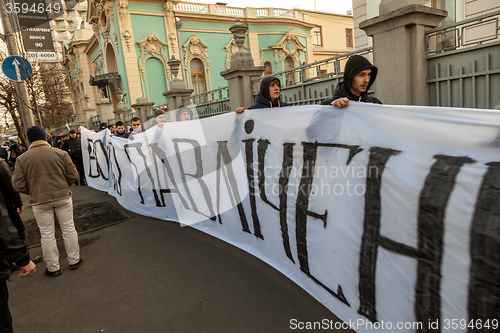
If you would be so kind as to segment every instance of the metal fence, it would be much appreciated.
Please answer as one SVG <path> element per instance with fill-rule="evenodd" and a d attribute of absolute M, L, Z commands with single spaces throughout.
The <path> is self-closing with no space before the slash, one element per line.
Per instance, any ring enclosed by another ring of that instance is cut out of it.
<path fill-rule="evenodd" d="M 343 69 L 349 57 L 355 54 L 367 57 L 374 52 L 372 47 L 344 54 L 301 66 L 283 72 L 273 73 L 273 75 L 280 79 L 282 85 L 281 96 L 282 100 L 292 105 L 300 105 L 319 104 L 324 100 L 333 96 L 333 93 L 337 85 L 343 78 Z M 253 93 L 254 97 L 258 94 L 262 77 L 252 81 Z M 373 94 L 373 89 L 368 94 Z"/>
<path fill-rule="evenodd" d="M 428 100 L 428 105 L 433 106 L 476 108 L 483 108 L 487 109 L 495 107 L 500 101 L 500 11 L 490 13 L 432 30 L 426 31 L 426 37 L 428 72 L 427 78 Z"/>
<path fill-rule="evenodd" d="M 273 75 L 279 78 L 282 84 L 282 90 L 281 92 L 282 100 L 293 105 L 319 104 L 323 100 L 331 97 L 338 82 L 342 79 L 343 75 L 342 69 L 349 57 L 355 54 L 366 56 L 373 54 L 373 48 L 367 48 L 354 52 L 344 54 L 301 66 L 282 72 L 273 73 Z M 232 111 L 230 107 L 228 87 L 223 87 L 185 98 L 184 105 L 195 105 L 200 118 L 203 118 L 225 113 Z M 252 87 L 252 94 L 255 98 L 259 91 L 262 77 L 251 81 Z M 373 89 L 368 94 L 373 94 Z"/>

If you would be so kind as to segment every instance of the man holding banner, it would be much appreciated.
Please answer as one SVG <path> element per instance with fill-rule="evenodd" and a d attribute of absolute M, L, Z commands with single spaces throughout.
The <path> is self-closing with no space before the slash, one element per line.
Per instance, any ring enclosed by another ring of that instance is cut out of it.
<path fill-rule="evenodd" d="M 340 108 L 349 106 L 349 100 L 381 104 L 383 103 L 376 97 L 368 96 L 368 90 L 373 84 L 376 78 L 378 70 L 376 66 L 372 65 L 365 57 L 358 55 L 354 55 L 349 58 L 346 64 L 344 72 L 343 81 L 338 84 L 334 92 L 333 98 L 323 101 L 320 105 L 331 105 Z"/>

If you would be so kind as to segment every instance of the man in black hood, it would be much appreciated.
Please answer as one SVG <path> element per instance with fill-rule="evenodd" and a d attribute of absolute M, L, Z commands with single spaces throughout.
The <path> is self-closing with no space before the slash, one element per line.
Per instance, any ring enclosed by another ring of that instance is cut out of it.
<path fill-rule="evenodd" d="M 290 106 L 290 104 L 281 101 L 280 97 L 281 87 L 281 83 L 279 79 L 274 76 L 270 75 L 262 79 L 260 87 L 260 91 L 257 96 L 255 104 L 247 109 L 254 109 L 280 107 Z M 242 113 L 247 107 L 240 107 L 235 110 L 236 113 Z"/>
<path fill-rule="evenodd" d="M 343 81 L 338 84 L 334 92 L 333 98 L 328 99 L 322 102 L 321 105 L 332 105 L 341 108 L 345 107 L 349 105 L 349 100 L 381 104 L 383 103 L 375 97 L 368 96 L 367 92 L 374 82 L 376 78 L 378 70 L 376 66 L 372 65 L 365 57 L 358 55 L 354 55 L 349 58 L 346 64 L 344 72 Z"/>

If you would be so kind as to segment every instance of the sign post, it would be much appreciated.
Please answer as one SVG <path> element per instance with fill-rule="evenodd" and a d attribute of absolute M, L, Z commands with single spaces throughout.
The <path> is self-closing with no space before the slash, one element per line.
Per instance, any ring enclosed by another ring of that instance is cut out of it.
<path fill-rule="evenodd" d="M 30 108 L 30 101 L 28 97 L 24 83 L 20 81 L 15 81 L 16 88 L 18 104 L 18 110 L 21 116 L 24 130 L 24 132 L 30 127 L 34 125 L 33 115 Z M 6 39 L 6 43 L 10 54 L 14 55 L 18 55 L 19 51 L 18 46 L 15 39 L 14 33 L 9 16 L 6 9 L 7 9 L 5 0 L 0 0 L 0 15 L 3 26 Z M 23 133 L 19 133 L 22 134 L 21 138 L 25 147 L 29 147 Z M 23 74 L 19 73 L 20 75 L 15 77 L 21 77 Z"/>

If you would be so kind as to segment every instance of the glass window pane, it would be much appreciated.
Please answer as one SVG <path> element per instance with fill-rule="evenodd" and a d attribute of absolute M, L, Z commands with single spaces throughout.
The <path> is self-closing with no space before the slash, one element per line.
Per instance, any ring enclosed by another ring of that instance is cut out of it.
<path fill-rule="evenodd" d="M 198 59 L 192 59 L 190 63 L 190 70 L 192 73 L 195 72 L 203 72 L 203 67 L 202 62 Z"/>

